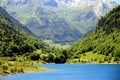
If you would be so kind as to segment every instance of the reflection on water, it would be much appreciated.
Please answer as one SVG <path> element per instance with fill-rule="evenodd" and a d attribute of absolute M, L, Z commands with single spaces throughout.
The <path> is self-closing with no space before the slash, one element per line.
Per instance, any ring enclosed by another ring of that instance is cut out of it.
<path fill-rule="evenodd" d="M 0 76 L 0 80 L 120 80 L 120 75 L 119 77 L 120 71 L 120 65 L 116 64 L 117 65 L 113 64 L 98 64 L 100 65 L 96 64 L 43 64 L 45 65 L 40 65 L 38 66 L 43 66 L 45 67 L 54 69 L 54 70 L 47 72 L 38 72 L 30 73 L 20 74 L 5 76 Z"/>

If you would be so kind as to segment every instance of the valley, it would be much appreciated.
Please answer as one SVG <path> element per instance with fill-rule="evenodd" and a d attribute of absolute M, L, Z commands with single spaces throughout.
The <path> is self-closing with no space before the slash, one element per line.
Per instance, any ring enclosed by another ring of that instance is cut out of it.
<path fill-rule="evenodd" d="M 19 21 L 24 25 L 38 38 L 44 40 L 52 40 L 53 44 L 70 44 L 70 45 L 82 38 L 82 37 L 90 31 L 94 29 L 97 22 L 100 17 L 109 11 L 114 7 L 118 5 L 115 1 L 107 0 L 109 1 L 104 2 L 100 0 L 90 0 L 86 1 L 82 0 L 81 1 L 71 0 L 66 1 L 66 0 L 26 0 L 21 0 L 23 1 L 17 0 L 19 1 L 11 0 L 7 0 L 5 1 L 1 1 L 1 6 L 8 11 L 10 15 Z M 31 7 L 32 6 L 34 7 Z"/>
<path fill-rule="evenodd" d="M 38 0 L 32 1 L 34 0 L 8 0 L 4 1 L 0 0 L 1 1 L 0 5 L 3 7 L 0 7 L 0 74 L 14 74 L 18 73 L 44 71 L 49 71 L 49 69 L 37 66 L 34 65 L 37 64 L 62 64 L 66 63 L 71 64 L 107 64 L 119 64 L 120 62 L 120 5 L 119 5 L 114 1 L 102 2 L 104 1 L 98 0 L 97 1 L 99 2 L 97 2 L 93 0 L 87 0 L 91 3 L 88 3 L 86 7 L 81 7 L 85 4 L 84 0 L 82 0 L 81 5 L 81 6 L 78 5 L 79 1 L 75 0 L 71 1 L 61 0 L 49 0 L 51 1 Z M 75 42 L 74 44 L 72 43 Z"/>

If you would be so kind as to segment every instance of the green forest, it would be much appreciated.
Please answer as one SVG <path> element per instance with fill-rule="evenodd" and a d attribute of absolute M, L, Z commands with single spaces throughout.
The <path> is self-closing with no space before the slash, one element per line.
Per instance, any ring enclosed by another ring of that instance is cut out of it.
<path fill-rule="evenodd" d="M 40 61 L 40 63 L 65 63 L 67 58 L 66 52 L 63 50 L 58 49 L 54 47 L 51 47 L 35 37 L 31 32 L 16 20 L 11 17 L 5 10 L 0 7 L 0 73 L 2 73 L 1 70 L 3 70 L 3 72 L 7 72 L 5 71 L 8 70 L 7 73 L 19 72 L 23 72 L 24 71 L 23 68 L 27 66 L 29 66 L 30 68 L 34 67 L 30 65 L 37 62 L 31 62 L 33 61 Z M 21 66 L 21 68 L 17 70 L 17 67 L 19 68 L 18 66 L 20 66 Z M 15 67 L 14 68 L 14 64 L 19 64 Z M 23 63 L 26 62 L 27 60 L 27 63 Z M 13 64 L 10 63 L 12 62 Z M 26 71 L 28 71 L 27 69 Z M 19 71 L 20 70 L 22 71 Z"/>
<path fill-rule="evenodd" d="M 0 56 L 10 56 L 21 55 L 27 52 L 31 52 L 41 47 L 42 47 L 42 43 L 36 39 L 31 37 L 29 34 L 22 29 L 23 26 L 11 17 L 1 8 L 0 9 Z"/>
<path fill-rule="evenodd" d="M 92 63 L 118 63 L 120 62 L 120 6 L 116 6 L 118 7 L 114 8 L 108 13 L 104 16 L 102 16 L 100 20 L 98 22 L 95 29 L 87 34 L 84 38 L 72 45 L 70 48 L 66 49 L 60 49 L 53 47 L 49 46 L 49 45 L 44 43 L 43 41 L 36 38 L 26 27 L 21 24 L 16 20 L 9 15 L 5 10 L 0 7 L 0 73 L 12 73 L 28 71 L 30 70 L 23 70 L 27 68 L 29 68 L 27 69 L 34 68 L 33 64 L 44 63 Z M 42 68 L 43 71 L 47 69 Z M 14 64 L 18 64 L 15 66 L 14 68 Z M 37 71 L 36 69 L 33 71 Z"/>
<path fill-rule="evenodd" d="M 35 52 L 39 52 L 40 50 L 40 54 L 46 54 L 47 56 L 51 54 L 54 55 L 58 55 L 60 53 L 62 54 L 62 50 L 58 49 L 56 49 L 53 47 L 48 47 L 50 46 L 46 44 L 42 42 L 42 41 L 27 33 L 28 30 L 23 29 L 22 27 L 23 27 L 19 22 L 19 24 L 17 23 L 16 25 L 16 20 L 15 20 L 11 17 L 1 8 L 0 9 L 0 35 L 0 56 L 3 57 L 10 57 L 14 56 L 13 57 L 21 55 L 31 56 L 35 55 L 33 56 L 37 56 L 37 54 L 34 55 Z M 34 60 L 34 58 L 30 57 L 30 58 Z M 54 53 L 58 53 L 58 54 L 54 54 Z M 37 60 L 39 60 L 38 57 Z M 55 62 L 53 61 L 52 61 L 50 62 Z M 50 61 L 49 59 L 48 61 Z"/>
<path fill-rule="evenodd" d="M 112 62 L 120 61 L 120 6 L 119 6 L 115 8 L 108 13 L 104 16 L 102 16 L 100 20 L 98 22 L 95 29 L 86 35 L 83 39 L 78 42 L 75 43 L 69 50 L 70 52 L 73 56 L 83 54 L 88 52 L 92 52 L 93 54 L 94 56 L 94 54 L 103 55 L 105 56 L 104 60 L 102 60 L 102 62 L 107 61 L 110 63 L 110 62 L 112 58 Z M 95 59 L 94 61 L 96 61 Z"/>

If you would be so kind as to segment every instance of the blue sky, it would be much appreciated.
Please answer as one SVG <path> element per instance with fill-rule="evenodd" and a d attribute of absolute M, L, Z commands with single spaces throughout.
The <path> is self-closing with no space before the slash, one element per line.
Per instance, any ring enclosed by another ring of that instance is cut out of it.
<path fill-rule="evenodd" d="M 120 0 L 112 0 L 115 1 L 120 4 Z M 105 1 L 107 0 L 102 0 Z"/>
<path fill-rule="evenodd" d="M 115 1 L 120 4 L 120 0 L 113 0 Z"/>
<path fill-rule="evenodd" d="M 120 0 L 113 0 L 119 3 L 120 5 Z"/>

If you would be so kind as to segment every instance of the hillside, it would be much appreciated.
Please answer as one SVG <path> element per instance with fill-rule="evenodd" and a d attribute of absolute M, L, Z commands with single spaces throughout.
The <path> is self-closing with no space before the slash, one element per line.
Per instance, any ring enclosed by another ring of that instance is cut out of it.
<path fill-rule="evenodd" d="M 43 40 L 52 40 L 54 44 L 55 43 L 62 43 L 62 44 L 74 42 L 78 40 L 83 37 L 86 33 L 94 28 L 99 18 L 110 10 L 117 5 L 119 5 L 114 1 L 108 0 L 105 2 L 104 2 L 101 0 L 79 0 L 81 1 L 75 0 L 4 0 L 6 1 L 1 0 L 1 1 L 0 5 L 8 11 L 11 16 L 12 16 L 19 21 L 24 25 L 28 27 L 27 28 L 39 38 Z M 34 7 L 31 7 L 32 6 Z"/>
<path fill-rule="evenodd" d="M 31 36 L 26 32 L 25 31 L 25 30 L 30 31 L 26 28 L 24 27 L 26 26 L 23 26 L 17 21 L 10 16 L 5 10 L 0 7 L 0 56 L 11 56 L 20 55 L 28 52 L 32 52 L 37 49 L 42 48 L 44 48 L 44 44 L 43 44 L 38 40 Z"/>
<path fill-rule="evenodd" d="M 9 61 L 27 61 L 25 60 L 30 61 L 31 60 L 35 61 L 33 60 L 37 61 L 36 60 L 41 62 L 56 63 L 65 63 L 67 58 L 66 51 L 62 50 L 52 47 L 50 47 L 44 43 L 40 40 L 37 39 L 33 36 L 29 34 L 24 30 L 25 28 L 24 26 L 24 29 L 23 29 L 21 24 L 9 15 L 4 9 L 0 7 L 0 63 L 1 65 L 1 60 L 6 62 Z M 3 61 L 2 63 L 4 64 Z"/>
<path fill-rule="evenodd" d="M 0 76 L 3 75 L 9 74 L 22 73 L 32 71 L 46 71 L 47 69 L 39 67 L 35 68 L 37 67 L 33 66 L 27 62 L 27 64 L 24 62 L 27 60 L 34 60 L 39 59 L 39 54 L 37 57 L 35 55 L 34 58 L 32 58 L 34 57 L 32 56 L 37 54 L 33 54 L 33 52 L 39 49 L 45 51 L 43 52 L 48 52 L 44 50 L 47 50 L 46 45 L 44 44 L 39 40 L 35 38 L 31 35 L 26 32 L 32 33 L 26 28 L 26 27 L 22 25 L 16 20 L 9 15 L 4 9 L 0 7 Z"/>
<path fill-rule="evenodd" d="M 102 16 L 100 20 L 98 22 L 96 26 L 95 30 L 94 30 L 87 35 L 80 41 L 73 45 L 70 50 L 71 54 L 75 57 L 72 58 L 79 58 L 83 59 L 83 57 L 87 56 L 89 60 L 84 60 L 88 62 L 93 61 L 97 61 L 98 58 L 101 63 L 102 62 L 115 62 L 120 60 L 120 6 L 117 7 L 113 9 L 108 13 L 104 16 Z M 95 55 L 99 56 L 97 55 L 103 56 L 99 59 L 99 57 L 94 58 L 95 56 Z"/>

